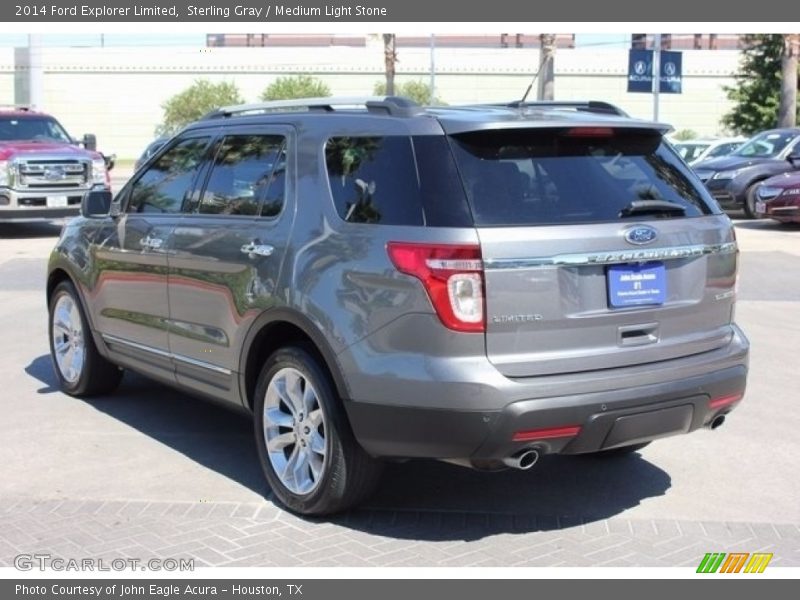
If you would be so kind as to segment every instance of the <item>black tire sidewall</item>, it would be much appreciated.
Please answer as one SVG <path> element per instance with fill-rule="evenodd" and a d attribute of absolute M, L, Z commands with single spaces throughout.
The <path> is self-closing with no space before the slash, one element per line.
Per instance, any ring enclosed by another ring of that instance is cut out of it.
<path fill-rule="evenodd" d="M 755 195 L 760 182 L 758 182 L 749 186 L 745 195 L 744 212 L 748 219 L 757 219 L 758 217 L 755 207 L 756 200 Z"/>
<path fill-rule="evenodd" d="M 324 514 L 337 511 L 338 505 L 345 493 L 345 466 L 343 442 L 343 433 L 347 436 L 347 424 L 342 417 L 339 400 L 328 377 L 312 354 L 297 345 L 276 351 L 266 362 L 259 376 L 255 392 L 254 419 L 257 453 L 265 476 L 276 498 L 290 510 L 303 514 Z M 263 425 L 263 410 L 266 391 L 270 381 L 279 370 L 288 367 L 295 368 L 307 378 L 315 389 L 325 420 L 326 462 L 322 478 L 315 490 L 306 495 L 296 495 L 283 485 L 273 468 L 267 453 Z"/>
<path fill-rule="evenodd" d="M 82 395 L 88 387 L 90 378 L 92 355 L 92 345 L 91 332 L 80 300 L 73 284 L 67 281 L 63 281 L 56 286 L 50 298 L 48 309 L 48 333 L 51 359 L 53 367 L 61 389 L 69 395 Z M 84 341 L 84 360 L 81 374 L 75 382 L 69 382 L 64 378 L 56 361 L 53 334 L 54 309 L 60 297 L 65 295 L 70 297 L 75 304 L 80 319 Z"/>

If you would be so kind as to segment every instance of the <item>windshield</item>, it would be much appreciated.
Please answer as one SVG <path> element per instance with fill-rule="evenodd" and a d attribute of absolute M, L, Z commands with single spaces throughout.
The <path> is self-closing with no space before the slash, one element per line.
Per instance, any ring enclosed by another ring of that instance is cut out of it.
<path fill-rule="evenodd" d="M 678 154 L 687 162 L 690 162 L 696 159 L 708 148 L 710 144 L 696 143 L 681 143 L 673 145 Z"/>
<path fill-rule="evenodd" d="M 691 217 L 712 213 L 705 192 L 695 183 L 690 171 L 662 139 L 660 133 L 647 130 L 608 130 L 608 134 L 593 135 L 592 129 L 585 135 L 578 130 L 527 129 L 482 131 L 452 136 L 454 153 L 477 225 L 521 225 L 606 222 L 622 219 L 632 207 L 657 205 L 664 210 L 654 217 L 669 218 L 680 216 Z"/>
<path fill-rule="evenodd" d="M 68 143 L 72 143 L 71 138 L 55 119 L 47 117 L 0 117 L 0 141 L 13 141 L 30 140 L 53 141 Z"/>
<path fill-rule="evenodd" d="M 753 158 L 776 158 L 798 135 L 792 132 L 765 132 L 752 138 L 747 142 L 735 151 L 731 155 Z"/>

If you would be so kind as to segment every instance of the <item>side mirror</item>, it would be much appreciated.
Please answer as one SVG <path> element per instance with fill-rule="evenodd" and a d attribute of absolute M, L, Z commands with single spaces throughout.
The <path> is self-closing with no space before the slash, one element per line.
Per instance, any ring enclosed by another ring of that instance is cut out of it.
<path fill-rule="evenodd" d="M 792 166 L 796 168 L 800 168 L 800 151 L 794 150 L 787 156 L 787 160 Z"/>
<path fill-rule="evenodd" d="M 81 204 L 81 215 L 86 218 L 102 218 L 110 215 L 113 198 L 111 192 L 107 190 L 93 190 L 84 194 Z"/>
<path fill-rule="evenodd" d="M 86 150 L 92 151 L 96 151 L 97 147 L 97 142 L 96 135 L 92 134 L 85 134 L 83 137 L 82 144 Z"/>
<path fill-rule="evenodd" d="M 103 155 L 104 161 L 105 161 L 106 169 L 109 171 L 113 169 L 115 165 L 116 155 L 114 154 L 110 154 L 112 155 Z"/>

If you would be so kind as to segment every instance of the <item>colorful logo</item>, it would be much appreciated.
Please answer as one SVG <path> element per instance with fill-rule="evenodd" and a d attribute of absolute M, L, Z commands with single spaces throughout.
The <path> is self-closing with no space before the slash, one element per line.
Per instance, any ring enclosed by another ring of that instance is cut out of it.
<path fill-rule="evenodd" d="M 763 573 L 773 557 L 773 553 L 706 553 L 704 557 L 701 561 L 697 569 L 696 573 Z"/>

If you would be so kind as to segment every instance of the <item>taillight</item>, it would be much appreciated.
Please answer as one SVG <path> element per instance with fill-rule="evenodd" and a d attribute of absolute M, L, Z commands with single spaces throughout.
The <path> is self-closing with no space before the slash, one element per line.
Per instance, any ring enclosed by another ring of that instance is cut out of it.
<path fill-rule="evenodd" d="M 456 331 L 473 332 L 485 332 L 483 264 L 479 245 L 426 244 L 418 243 L 388 242 L 387 247 L 388 255 L 396 268 L 401 272 L 418 278 L 423 284 L 434 308 L 439 318 L 445 326 Z"/>
<path fill-rule="evenodd" d="M 744 393 L 738 393 L 720 397 L 714 398 L 709 401 L 709 408 L 712 410 L 716 410 L 733 404 L 739 401 L 743 398 Z"/>
<path fill-rule="evenodd" d="M 613 128 L 603 127 L 575 127 L 570 129 L 565 133 L 569 137 L 609 137 L 613 136 L 614 132 Z"/>

